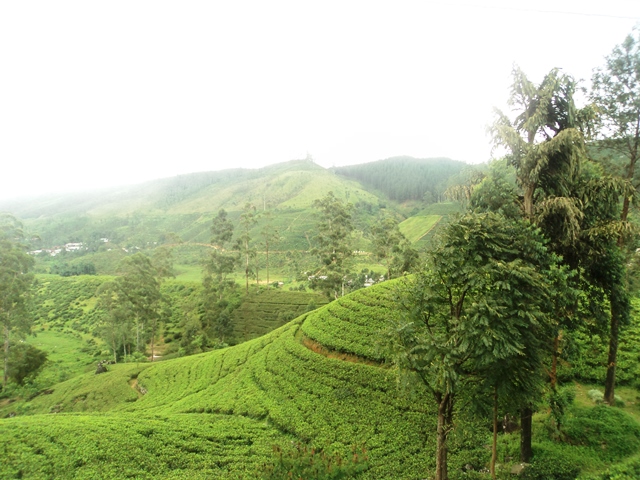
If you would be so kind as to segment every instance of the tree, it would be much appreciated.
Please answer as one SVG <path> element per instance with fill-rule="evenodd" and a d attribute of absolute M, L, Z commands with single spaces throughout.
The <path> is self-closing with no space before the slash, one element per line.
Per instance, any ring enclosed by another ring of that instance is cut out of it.
<path fill-rule="evenodd" d="M 25 381 L 31 379 L 35 378 L 45 365 L 48 356 L 46 352 L 26 343 L 19 343 L 12 347 L 10 355 L 10 363 L 12 367 L 9 374 L 9 378 L 19 385 L 24 385 Z"/>
<path fill-rule="evenodd" d="M 5 387 L 10 376 L 10 353 L 13 337 L 18 338 L 24 337 L 30 330 L 31 320 L 28 316 L 26 309 L 30 296 L 30 290 L 33 280 L 33 276 L 29 271 L 34 263 L 33 258 L 28 255 L 24 246 L 21 242 L 23 237 L 20 224 L 12 217 L 5 217 L 0 220 L 0 322 L 2 326 L 2 330 L 4 349 L 4 370 L 3 385 Z"/>
<path fill-rule="evenodd" d="M 270 247 L 272 247 L 274 243 L 280 241 L 280 235 L 277 229 L 273 225 L 273 216 L 271 211 L 266 211 L 261 215 L 265 218 L 265 222 L 261 230 L 262 239 L 265 250 L 266 262 L 266 275 L 267 289 L 270 285 L 269 266 L 270 268 L 269 257 Z"/>
<path fill-rule="evenodd" d="M 203 283 L 205 288 L 205 296 L 209 296 L 217 292 L 219 300 L 223 298 L 225 290 L 231 286 L 234 282 L 227 279 L 228 275 L 233 272 L 238 259 L 235 254 L 226 251 L 233 237 L 233 226 L 227 217 L 227 212 L 222 208 L 213 220 L 211 229 L 212 237 L 211 242 L 213 249 L 208 259 L 205 263 L 205 278 Z"/>
<path fill-rule="evenodd" d="M 250 246 L 251 240 L 250 230 L 257 223 L 256 214 L 256 210 L 255 206 L 247 202 L 243 208 L 243 212 L 240 216 L 240 228 L 241 232 L 239 237 L 237 240 L 237 246 L 241 253 L 244 259 L 244 266 L 246 285 L 246 293 L 248 293 L 249 287 L 249 278 L 251 271 L 251 266 L 250 262 L 252 258 L 255 258 L 256 253 L 255 249 Z"/>
<path fill-rule="evenodd" d="M 525 219 L 539 225 L 545 223 L 553 226 L 555 236 L 546 235 L 554 240 L 556 245 L 566 246 L 575 244 L 580 234 L 580 222 L 583 216 L 578 200 L 570 194 L 582 161 L 586 155 L 584 137 L 579 127 L 585 123 L 590 114 L 589 110 L 580 111 L 575 107 L 573 96 L 576 86 L 574 79 L 556 69 L 551 70 L 538 85 L 529 80 L 517 66 L 513 72 L 514 80 L 508 102 L 516 115 L 513 121 L 496 109 L 497 118 L 490 130 L 495 147 L 505 148 L 507 161 L 515 169 L 516 181 L 522 191 L 521 209 Z M 532 408 L 528 405 L 521 413 L 521 461 L 528 462 L 532 454 L 531 441 Z M 560 330 L 553 344 L 557 344 Z"/>
<path fill-rule="evenodd" d="M 527 399 L 531 391 L 530 385 L 541 380 L 541 348 L 550 336 L 549 328 L 552 290 L 555 276 L 562 280 L 563 274 L 556 266 L 557 260 L 547 250 L 541 232 L 527 222 L 508 220 L 497 213 L 467 214 L 447 227 L 440 234 L 438 247 L 429 254 L 426 270 L 407 281 L 399 296 L 401 319 L 390 331 L 390 353 L 400 372 L 410 374 L 425 386 L 437 405 L 437 429 L 436 480 L 447 480 L 447 438 L 453 427 L 453 418 L 456 399 L 464 381 L 473 375 L 489 377 L 489 372 L 501 362 L 509 361 L 517 378 L 527 380 L 518 389 L 522 398 Z M 491 380 L 496 391 L 505 384 L 494 375 Z M 527 362 L 515 361 L 520 356 L 527 357 Z M 518 383 L 513 382 L 511 392 Z"/>
<path fill-rule="evenodd" d="M 540 192 L 538 188 L 544 186 L 543 191 L 547 196 L 561 197 L 566 191 L 566 183 L 577 173 L 580 161 L 585 155 L 584 138 L 578 127 L 580 119 L 583 115 L 576 108 L 573 99 L 576 84 L 572 77 L 561 73 L 558 69 L 551 70 L 539 85 L 532 83 L 517 66 L 513 72 L 514 81 L 508 103 L 517 115 L 513 122 L 503 113 L 496 109 L 497 118 L 490 130 L 495 147 L 501 146 L 507 148 L 507 159 L 516 171 L 517 181 L 523 191 L 522 209 L 526 218 L 534 222 L 536 211 L 535 204 Z"/>
<path fill-rule="evenodd" d="M 353 255 L 353 251 L 350 241 L 353 230 L 352 215 L 353 206 L 349 203 L 346 204 L 336 198 L 333 192 L 329 192 L 326 196 L 313 202 L 313 207 L 318 210 L 319 218 L 316 227 L 317 234 L 315 238 L 316 247 L 312 249 L 312 253 L 317 255 L 323 267 L 312 283 L 312 287 L 320 289 L 330 298 L 337 298 L 344 294 L 344 286 L 345 278 L 349 270 L 349 261 Z"/>
<path fill-rule="evenodd" d="M 150 328 L 151 340 L 151 353 L 153 362 L 155 340 L 162 307 L 163 297 L 160 291 L 160 284 L 157 271 L 148 257 L 141 253 L 137 253 L 129 257 L 125 257 L 119 265 L 118 270 L 119 275 L 115 281 L 121 307 L 126 309 L 128 314 L 134 319 L 136 332 L 136 351 L 141 351 L 141 337 L 147 328 Z"/>
<path fill-rule="evenodd" d="M 625 159 L 620 176 L 633 183 L 634 188 L 638 188 L 635 169 L 640 152 L 640 30 L 636 29 L 634 35 L 628 35 L 622 44 L 615 47 L 612 53 L 607 57 L 605 66 L 596 69 L 592 78 L 592 88 L 590 97 L 597 109 L 598 115 L 600 147 L 614 152 Z M 621 216 L 622 221 L 627 221 L 631 197 L 625 194 Z"/>
<path fill-rule="evenodd" d="M 127 303 L 119 291 L 118 284 L 114 281 L 103 283 L 97 290 L 96 295 L 98 299 L 97 308 L 103 312 L 100 319 L 100 328 L 101 336 L 109 346 L 113 354 L 114 362 L 117 362 L 118 356 L 118 352 L 122 347 L 123 358 L 126 363 L 127 356 L 127 347 L 131 338 L 131 334 L 132 326 L 129 320 L 130 318 Z"/>
<path fill-rule="evenodd" d="M 411 244 L 401 232 L 398 227 L 398 223 L 395 218 L 387 216 L 379 219 L 371 229 L 373 252 L 376 260 L 384 264 L 387 270 L 386 277 L 388 279 L 409 271 L 413 268 L 418 258 L 418 254 Z"/>
<path fill-rule="evenodd" d="M 636 167 L 640 151 L 640 30 L 635 29 L 635 35 L 628 35 L 622 44 L 615 47 L 612 53 L 607 57 L 605 66 L 597 69 L 592 78 L 591 99 L 596 106 L 599 116 L 598 145 L 601 151 L 612 152 L 620 157 L 617 159 L 618 175 L 627 182 L 628 187 L 624 195 L 620 217 L 621 222 L 627 222 L 631 200 L 640 185 L 637 178 Z M 615 374 L 620 321 L 625 317 L 626 302 L 623 298 L 622 292 L 614 288 L 615 293 L 611 299 L 611 316 L 609 350 L 605 388 L 605 401 L 610 404 L 614 404 Z M 623 247 L 625 243 L 625 236 L 621 234 L 618 238 L 618 246 Z"/>

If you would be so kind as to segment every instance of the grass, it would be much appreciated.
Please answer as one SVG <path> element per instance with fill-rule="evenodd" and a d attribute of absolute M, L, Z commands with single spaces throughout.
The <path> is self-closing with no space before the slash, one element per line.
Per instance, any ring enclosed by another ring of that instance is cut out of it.
<path fill-rule="evenodd" d="M 399 224 L 399 228 L 402 234 L 412 243 L 417 243 L 422 238 L 439 222 L 442 217 L 441 215 L 426 215 L 422 216 L 416 216 L 408 218 Z"/>
<path fill-rule="evenodd" d="M 38 377 L 38 383 L 44 386 L 49 386 L 89 371 L 95 370 L 96 359 L 92 351 L 88 351 L 86 340 L 76 333 L 47 330 L 36 331 L 36 336 L 27 337 L 26 342 L 36 347 L 47 352 L 48 356 L 47 362 L 43 370 Z"/>

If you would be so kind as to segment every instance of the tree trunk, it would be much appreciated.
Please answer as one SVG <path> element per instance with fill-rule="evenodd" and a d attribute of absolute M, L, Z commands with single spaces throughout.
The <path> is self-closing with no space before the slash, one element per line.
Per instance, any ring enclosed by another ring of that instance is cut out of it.
<path fill-rule="evenodd" d="M 521 428 L 520 451 L 520 460 L 525 463 L 529 463 L 532 457 L 532 408 L 529 405 L 521 410 Z"/>
<path fill-rule="evenodd" d="M 453 404 L 451 394 L 437 394 L 436 399 L 438 403 L 437 434 L 436 470 L 435 480 L 448 480 L 447 457 L 448 450 L 447 441 L 448 434 L 451 428 L 452 420 L 452 410 Z"/>
<path fill-rule="evenodd" d="M 497 387 L 494 386 L 493 403 L 493 427 L 492 450 L 492 454 L 490 466 L 490 471 L 491 475 L 494 480 L 496 479 L 495 467 L 497 458 L 497 443 L 498 421 L 498 400 Z"/>
<path fill-rule="evenodd" d="M 534 185 L 527 185 L 524 190 L 524 205 L 523 203 L 525 217 L 529 220 L 533 220 L 534 208 L 534 194 L 536 186 Z"/>
<path fill-rule="evenodd" d="M 3 384 L 3 388 L 6 387 L 8 380 L 9 359 L 10 345 L 9 341 L 10 337 L 10 331 L 8 326 L 4 324 L 4 367 Z"/>
<path fill-rule="evenodd" d="M 611 318 L 610 331 L 609 350 L 607 364 L 607 370 L 605 384 L 604 401 L 613 406 L 615 403 L 615 373 L 617 357 L 619 330 L 619 317 L 620 319 L 619 304 L 617 301 L 613 300 L 611 303 Z"/>

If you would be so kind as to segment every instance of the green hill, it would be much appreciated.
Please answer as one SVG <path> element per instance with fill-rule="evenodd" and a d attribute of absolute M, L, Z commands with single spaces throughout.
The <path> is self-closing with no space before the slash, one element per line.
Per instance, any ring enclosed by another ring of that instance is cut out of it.
<path fill-rule="evenodd" d="M 427 391 L 403 392 L 398 388 L 395 371 L 388 368 L 378 342 L 390 319 L 399 313 L 393 300 L 400 279 L 358 291 L 299 318 L 264 336 L 236 346 L 207 353 L 155 363 L 110 365 L 107 374 L 86 373 L 56 385 L 30 400 L 0 405 L 0 416 L 18 414 L 13 418 L 1 419 L 0 477 L 5 478 L 257 478 L 260 466 L 273 460 L 272 445 L 290 449 L 293 442 L 304 442 L 349 456 L 352 445 L 365 446 L 369 467 L 357 479 L 414 479 L 427 477 L 434 467 L 435 415 Z M 598 470 L 638 450 L 640 426 L 625 412 L 612 408 L 580 406 L 566 415 L 565 431 L 572 435 L 565 442 L 545 440 L 545 413 L 536 418 L 536 450 L 553 464 L 567 459 Z M 470 469 L 476 470 L 474 478 L 484 478 L 478 471 L 488 462 L 489 425 L 467 417 L 463 409 L 456 418 L 456 430 L 449 443 L 451 478 L 465 478 Z M 501 436 L 501 455 L 510 456 L 517 448 L 518 436 Z M 578 448 L 570 444 L 582 441 L 585 424 L 591 429 L 588 438 Z M 633 457 L 620 468 L 630 471 L 638 466 Z"/>
<path fill-rule="evenodd" d="M 2 408 L 5 414 L 11 411 L 30 414 L 0 420 L 0 430 L 5 446 L 0 452 L 0 463 L 4 476 L 20 475 L 30 478 L 85 478 L 98 475 L 102 478 L 255 478 L 255 469 L 269 459 L 272 444 L 287 446 L 291 440 L 305 441 L 348 454 L 352 444 L 365 444 L 371 467 L 361 478 L 378 479 L 415 478 L 416 472 L 424 472 L 434 464 L 430 454 L 433 438 L 427 432 L 431 425 L 432 414 L 422 402 L 414 403 L 398 396 L 394 373 L 378 365 L 348 362 L 321 355 L 305 345 L 305 338 L 318 341 L 311 331 L 307 337 L 304 325 L 313 318 L 327 314 L 328 306 L 307 314 L 263 337 L 223 350 L 152 364 L 110 365 L 110 371 L 102 375 L 85 374 L 64 382 L 29 402 Z M 373 345 L 384 321 L 373 317 L 365 329 L 354 323 L 354 331 L 369 333 L 357 343 Z M 383 304 L 388 301 L 393 283 L 369 290 L 368 302 Z"/>

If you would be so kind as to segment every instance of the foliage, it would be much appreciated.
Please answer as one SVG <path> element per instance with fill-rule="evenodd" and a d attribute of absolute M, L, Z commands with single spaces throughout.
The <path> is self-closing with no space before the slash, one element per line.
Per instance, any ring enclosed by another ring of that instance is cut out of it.
<path fill-rule="evenodd" d="M 404 235 L 400 232 L 398 221 L 392 217 L 380 218 L 371 229 L 373 252 L 375 258 L 386 266 L 387 271 L 386 278 L 387 279 L 412 271 L 416 265 L 418 260 L 418 254 Z"/>
<path fill-rule="evenodd" d="M 462 162 L 452 160 L 444 158 L 422 159 L 417 159 L 409 157 L 396 157 L 360 165 L 354 165 L 335 168 L 336 173 L 359 180 L 363 185 L 385 193 L 390 199 L 400 202 L 411 200 L 422 200 L 428 192 L 432 200 L 441 201 L 443 193 L 447 186 L 447 180 L 453 175 L 461 171 L 466 165 Z"/>
<path fill-rule="evenodd" d="M 326 196 L 319 200 L 314 201 L 313 206 L 318 210 L 319 218 L 317 223 L 315 240 L 316 246 L 312 251 L 318 258 L 322 266 L 311 282 L 312 288 L 320 290 L 330 298 L 337 298 L 343 295 L 346 275 L 349 271 L 349 261 L 353 254 L 353 246 L 351 242 L 351 236 L 354 229 L 351 216 L 353 207 L 350 203 L 345 204 L 335 196 L 333 192 L 329 192 Z"/>
<path fill-rule="evenodd" d="M 534 458 L 530 465 L 526 466 L 520 478 L 524 480 L 573 480 L 577 478 L 581 468 L 575 463 L 575 459 L 562 453 L 556 449 L 545 446 L 537 445 L 534 449 Z"/>
<path fill-rule="evenodd" d="M 31 291 L 30 287 L 34 276 L 28 272 L 33 264 L 33 260 L 26 252 L 25 246 L 21 243 L 22 239 L 21 225 L 12 217 L 0 217 L 0 325 L 2 329 L 4 366 L 3 386 L 6 386 L 10 374 L 10 349 L 16 338 L 24 337 L 29 332 L 31 322 L 27 315 L 27 305 Z"/>
<path fill-rule="evenodd" d="M 551 298 L 557 288 L 566 293 L 566 274 L 555 267 L 556 259 L 546 251 L 541 233 L 526 222 L 513 222 L 494 213 L 478 215 L 467 215 L 448 225 L 442 232 L 440 246 L 429 255 L 427 267 L 398 297 L 402 317 L 390 328 L 390 353 L 396 366 L 403 372 L 409 373 L 414 381 L 424 385 L 438 407 L 438 442 L 436 479 L 447 478 L 447 434 L 453 428 L 452 419 L 455 402 L 465 378 L 472 371 L 493 388 L 495 399 L 499 388 L 512 397 L 531 398 L 540 382 L 541 357 L 545 340 L 550 337 Z"/>
<path fill-rule="evenodd" d="M 48 356 L 46 352 L 26 343 L 18 343 L 13 346 L 10 351 L 9 365 L 11 365 L 9 372 L 9 379 L 13 381 L 19 385 L 23 385 L 25 381 L 36 377 L 40 372 L 44 366 Z"/>
<path fill-rule="evenodd" d="M 367 456 L 365 450 L 353 447 L 351 458 L 343 458 L 338 454 L 330 454 L 322 449 L 318 449 L 297 443 L 291 449 L 286 450 L 277 445 L 273 447 L 275 459 L 263 466 L 260 473 L 260 478 L 267 480 L 279 480 L 287 478 L 295 479 L 299 478 L 321 480 L 337 480 L 350 477 L 367 469 Z"/>

